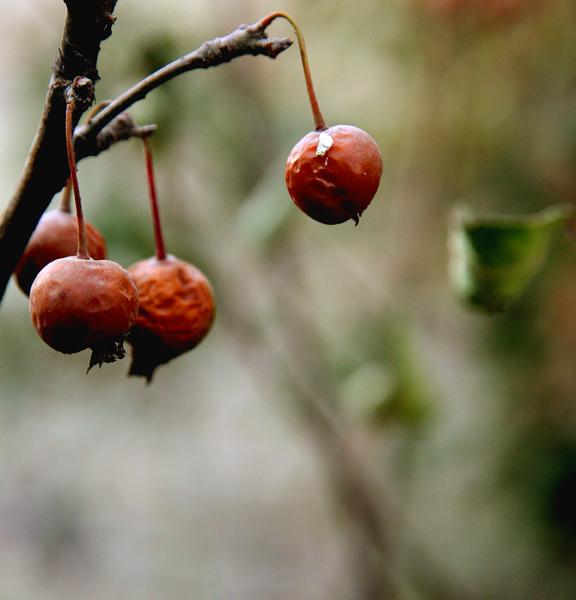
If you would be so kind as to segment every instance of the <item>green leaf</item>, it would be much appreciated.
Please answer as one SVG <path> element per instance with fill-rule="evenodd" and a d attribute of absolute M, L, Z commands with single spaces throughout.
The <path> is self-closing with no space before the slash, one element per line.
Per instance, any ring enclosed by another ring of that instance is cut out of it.
<path fill-rule="evenodd" d="M 450 252 L 449 273 L 452 285 L 458 295 L 469 304 L 489 312 L 502 312 L 522 294 L 546 259 L 554 233 L 575 216 L 572 205 L 563 204 L 553 206 L 533 215 L 476 215 L 465 209 L 458 209 L 454 213 L 449 232 L 449 248 Z"/>

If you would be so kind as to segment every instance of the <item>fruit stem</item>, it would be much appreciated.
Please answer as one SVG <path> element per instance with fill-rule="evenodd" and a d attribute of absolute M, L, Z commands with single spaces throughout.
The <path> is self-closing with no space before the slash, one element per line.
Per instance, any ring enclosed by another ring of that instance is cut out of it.
<path fill-rule="evenodd" d="M 156 190 L 152 153 L 147 135 L 142 138 L 144 148 L 149 195 L 152 213 L 156 248 L 156 258 L 159 260 L 166 260 L 166 254 L 162 230 Z"/>
<path fill-rule="evenodd" d="M 70 213 L 71 211 L 70 201 L 72 184 L 70 178 L 68 178 L 66 185 L 63 190 L 62 196 L 59 205 L 58 209 L 63 212 Z"/>
<path fill-rule="evenodd" d="M 100 112 L 109 105 L 113 101 L 109 100 L 105 100 L 100 102 L 91 109 L 85 119 L 84 124 L 88 123 Z"/>
<path fill-rule="evenodd" d="M 78 241 L 77 258 L 86 259 L 90 259 L 87 248 L 86 232 L 78 181 L 76 169 L 76 164 L 73 146 L 73 116 L 75 105 L 75 101 L 68 101 L 66 109 L 66 139 L 68 158 L 70 170 L 70 177 L 74 193 L 78 233 Z"/>
<path fill-rule="evenodd" d="M 300 28 L 293 18 L 283 12 L 278 11 L 271 14 L 262 21 L 267 27 L 275 18 L 283 18 L 289 21 L 293 27 L 297 36 L 307 89 L 310 103 L 312 110 L 316 131 L 322 131 L 328 128 L 320 110 L 316 94 L 313 85 L 307 54 L 304 37 Z"/>

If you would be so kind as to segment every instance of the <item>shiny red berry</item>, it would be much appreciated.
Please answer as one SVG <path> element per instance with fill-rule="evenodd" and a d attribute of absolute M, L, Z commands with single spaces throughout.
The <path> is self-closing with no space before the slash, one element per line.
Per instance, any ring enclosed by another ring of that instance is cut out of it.
<path fill-rule="evenodd" d="M 213 323 L 216 311 L 212 289 L 206 276 L 195 266 L 168 254 L 165 258 L 152 257 L 138 262 L 128 269 L 138 289 L 140 304 L 137 320 L 128 337 L 128 341 L 132 347 L 133 359 L 129 374 L 143 376 L 150 382 L 157 367 L 194 348 L 205 338 Z"/>
<path fill-rule="evenodd" d="M 382 156 L 378 145 L 370 135 L 361 129 L 348 125 L 337 125 L 322 131 L 314 131 L 309 133 L 298 142 L 289 155 L 286 166 L 286 182 L 289 193 L 296 205 L 311 218 L 326 224 L 337 224 L 353 219 L 357 224 L 360 216 L 370 203 L 375 195 L 379 186 L 383 168 Z"/>
<path fill-rule="evenodd" d="M 113 361 L 124 356 L 123 341 L 130 327 L 135 323 L 138 312 L 138 295 L 136 287 L 127 271 L 114 261 L 72 257 L 67 257 L 55 260 L 42 269 L 34 281 L 30 291 L 30 314 L 33 325 L 44 342 L 57 351 L 67 354 L 73 354 L 89 347 L 93 351 L 89 366 Z"/>
<path fill-rule="evenodd" d="M 51 262 L 59 258 L 76 255 L 78 247 L 77 217 L 69 212 L 58 209 L 43 214 L 38 223 L 18 263 L 14 273 L 19 286 L 24 293 L 29 295 L 32 284 L 41 269 Z M 106 245 L 103 237 L 91 224 L 85 223 L 87 246 L 90 256 L 97 260 L 106 259 Z"/>

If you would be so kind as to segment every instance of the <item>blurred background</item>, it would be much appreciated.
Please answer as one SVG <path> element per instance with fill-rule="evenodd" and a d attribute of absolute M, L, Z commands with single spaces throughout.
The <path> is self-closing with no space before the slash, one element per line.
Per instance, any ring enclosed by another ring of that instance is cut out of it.
<path fill-rule="evenodd" d="M 244 57 L 215 69 L 188 73 L 157 90 L 130 111 L 137 123 L 159 125 L 152 141 L 168 252 L 198 265 L 213 283 L 219 313 L 212 331 L 199 348 L 159 368 L 151 385 L 127 375 L 130 358 L 86 373 L 89 353 L 64 357 L 40 342 L 29 321 L 27 299 L 11 281 L 0 310 L 0 596 L 7 600 L 187 600 L 425 600 L 568 600 L 576 598 L 576 286 L 574 245 L 567 235 L 558 235 L 542 270 L 509 312 L 492 316 L 468 309 L 452 292 L 448 278 L 447 222 L 452 208 L 464 204 L 481 211 L 525 214 L 573 199 L 576 182 L 576 5 L 570 0 L 289 0 L 272 5 L 263 0 L 120 0 L 112 37 L 102 44 L 97 100 L 110 99 L 162 64 L 277 9 L 291 13 L 304 32 L 319 102 L 328 124 L 349 123 L 367 130 L 380 143 L 385 170 L 378 194 L 359 222 L 326 227 L 309 219 L 292 204 L 284 185 L 284 163 L 293 145 L 313 127 L 298 51 L 292 48 L 275 59 Z M 62 0 L 0 0 L 0 210 L 10 201 L 37 125 L 66 13 Z M 110 258 L 127 267 L 154 252 L 142 150 L 136 139 L 78 164 L 86 216 L 106 237 Z M 290 24 L 279 19 L 268 34 L 294 37 Z"/>

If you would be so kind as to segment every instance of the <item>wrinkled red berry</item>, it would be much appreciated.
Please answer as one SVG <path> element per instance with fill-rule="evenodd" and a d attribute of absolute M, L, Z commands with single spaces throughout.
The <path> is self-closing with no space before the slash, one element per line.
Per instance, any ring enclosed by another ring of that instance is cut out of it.
<path fill-rule="evenodd" d="M 128 269 L 138 289 L 140 304 L 138 317 L 127 338 L 133 349 L 133 359 L 129 374 L 143 376 L 150 382 L 154 371 L 158 366 L 165 363 L 198 345 L 204 338 L 210 329 L 215 317 L 215 303 L 210 283 L 203 273 L 193 265 L 168 254 L 163 260 L 155 257 L 140 261 Z"/>
<path fill-rule="evenodd" d="M 72 354 L 89 347 L 93 350 L 89 368 L 96 364 L 113 361 L 124 356 L 123 339 L 136 320 L 138 312 L 138 295 L 136 287 L 127 271 L 114 261 L 67 257 L 53 261 L 43 268 L 34 281 L 30 291 L 30 313 L 33 325 L 44 342 L 57 351 L 67 354 Z"/>
<path fill-rule="evenodd" d="M 18 285 L 25 294 L 29 295 L 32 284 L 41 269 L 49 263 L 59 258 L 76 255 L 78 247 L 77 219 L 74 214 L 58 209 L 43 214 L 38 223 L 14 272 Z M 103 237 L 91 224 L 85 223 L 88 252 L 93 259 L 100 260 L 106 258 L 106 245 Z"/>
<path fill-rule="evenodd" d="M 297 206 L 313 219 L 326 224 L 337 224 L 352 219 L 357 223 L 360 216 L 373 199 L 379 186 L 383 168 L 382 156 L 379 147 L 372 137 L 364 131 L 356 127 L 348 125 L 337 125 L 322 131 L 314 131 L 309 133 L 298 142 L 289 155 L 286 166 L 286 182 L 290 195 Z M 328 134 L 332 140 L 332 145 L 319 156 L 318 146 L 321 134 Z"/>

